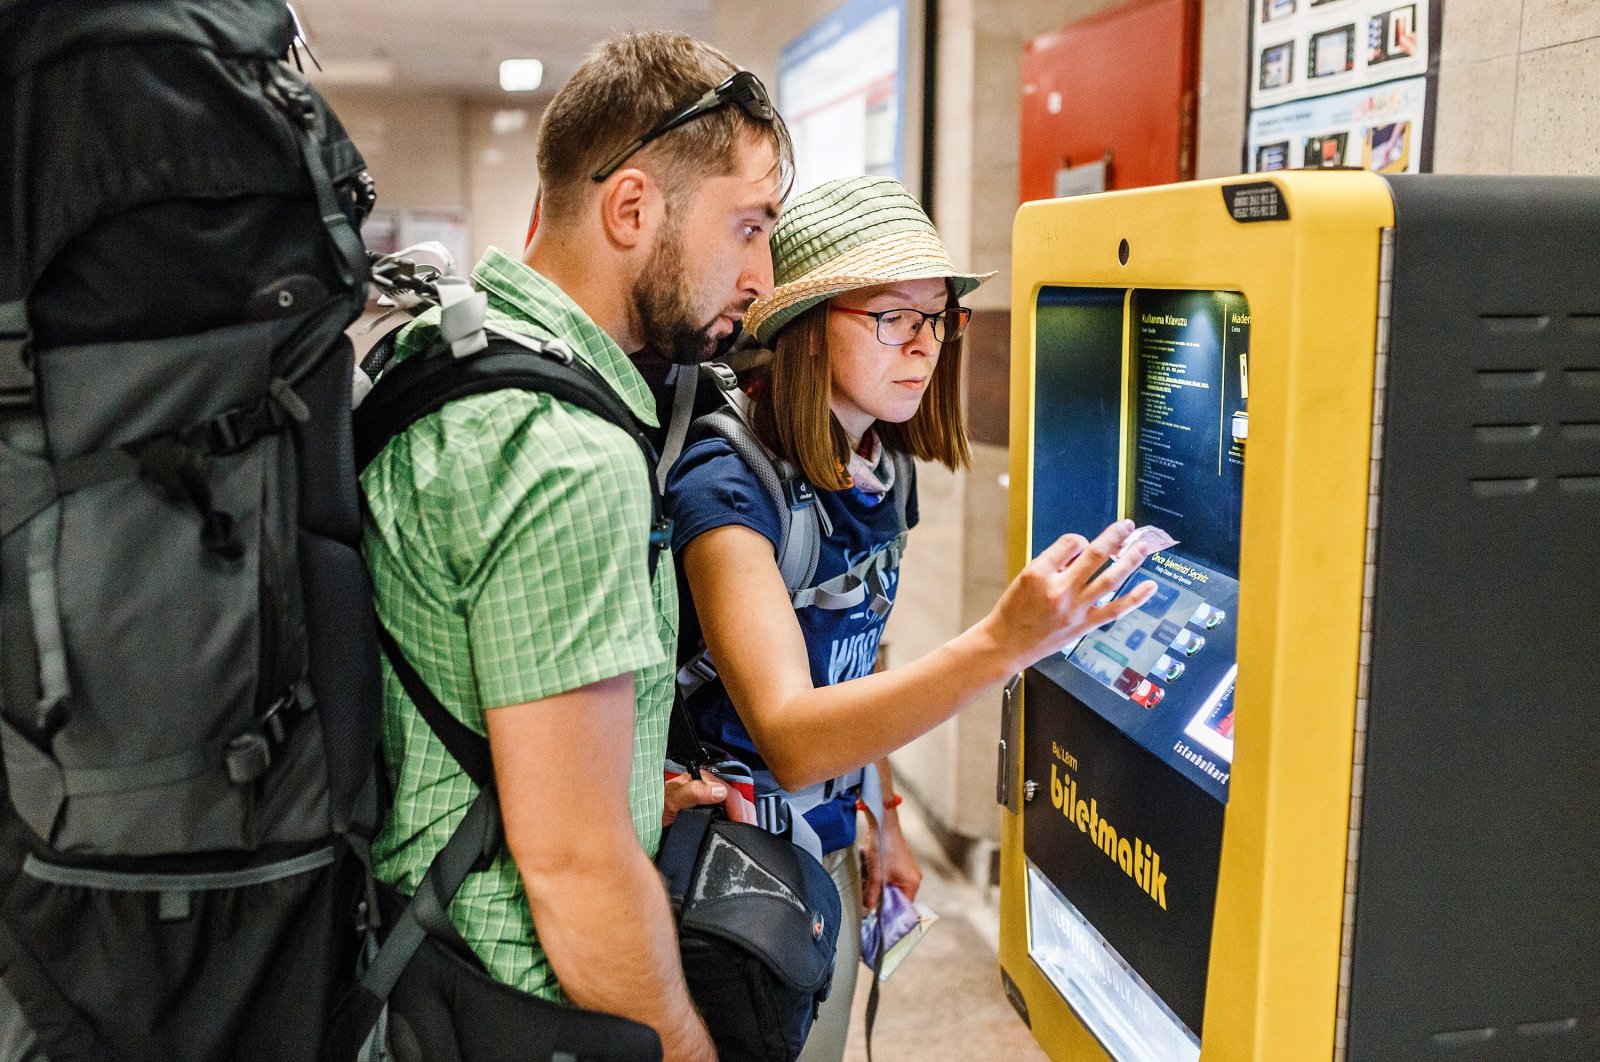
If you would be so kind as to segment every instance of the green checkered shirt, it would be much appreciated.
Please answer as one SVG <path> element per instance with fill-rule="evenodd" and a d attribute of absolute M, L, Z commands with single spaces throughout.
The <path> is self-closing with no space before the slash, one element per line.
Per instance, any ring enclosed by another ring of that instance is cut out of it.
<path fill-rule="evenodd" d="M 363 540 L 380 617 L 429 687 L 467 726 L 484 734 L 486 710 L 534 701 L 633 671 L 638 695 L 628 800 L 639 844 L 653 857 L 659 840 L 663 795 L 662 777 L 676 641 L 677 596 L 670 555 L 663 553 L 652 589 L 646 563 L 651 506 L 647 470 L 635 441 L 598 416 L 541 394 L 509 390 L 458 400 L 393 440 L 361 477 L 370 513 Z M 396 801 L 373 848 L 379 878 L 411 895 L 476 795 L 476 788 L 435 737 L 384 662 L 383 749 Z M 492 247 L 472 272 L 475 285 L 489 295 L 489 320 L 520 332 L 558 339 L 601 374 L 641 422 L 655 427 L 654 401 L 645 382 L 618 346 L 559 289 L 511 257 Z M 547 998 L 563 996 L 536 935 L 522 880 L 504 851 L 489 870 L 470 876 L 450 908 L 452 920 L 497 980 Z M 438 336 L 436 310 L 406 329 L 397 342 L 397 361 L 422 350 Z M 581 755 L 582 750 L 550 750 L 549 756 Z"/>

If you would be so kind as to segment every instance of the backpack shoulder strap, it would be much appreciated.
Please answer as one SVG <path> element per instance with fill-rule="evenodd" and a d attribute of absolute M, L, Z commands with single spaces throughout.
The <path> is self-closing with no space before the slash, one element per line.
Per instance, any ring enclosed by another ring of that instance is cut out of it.
<path fill-rule="evenodd" d="M 897 513 L 899 530 L 903 535 L 907 530 L 909 498 L 915 489 L 916 479 L 915 460 L 909 453 L 891 449 L 890 454 L 895 474 L 895 487 L 892 494 Z"/>
<path fill-rule="evenodd" d="M 639 446 L 648 470 L 653 471 L 657 456 L 644 429 L 600 375 L 570 353 L 563 345 L 497 335 L 479 352 L 460 357 L 432 350 L 409 358 L 385 372 L 353 416 L 356 470 L 359 476 L 392 440 L 426 416 L 459 399 L 511 389 L 544 393 L 588 411 L 623 430 Z M 661 553 L 670 540 L 670 522 L 665 518 L 661 496 L 653 475 L 649 475 L 652 503 L 648 566 L 652 579 Z"/>
<path fill-rule="evenodd" d="M 670 417 L 660 456 L 655 469 L 655 473 L 658 489 L 665 490 L 668 476 L 681 453 L 688 434 L 701 376 L 698 366 L 677 366 L 673 387 L 673 399 Z"/>
<path fill-rule="evenodd" d="M 736 390 L 727 390 L 728 406 L 694 420 L 692 431 L 698 439 L 714 435 L 723 439 L 755 476 L 780 515 L 780 536 L 774 555 L 793 606 L 801 608 L 818 566 L 822 537 L 832 530 L 814 489 L 791 462 L 776 457 L 761 444 L 748 424 L 744 396 Z M 679 668 L 677 683 L 680 698 L 685 700 L 718 676 L 703 640 L 694 654 Z"/>
<path fill-rule="evenodd" d="M 793 463 L 775 456 L 760 443 L 747 422 L 743 408 L 734 401 L 730 406 L 702 417 L 696 423 L 696 433 L 720 436 L 754 474 L 777 509 L 781 517 L 780 539 L 775 551 L 777 562 L 791 599 L 810 584 L 816 572 L 822 538 L 830 529 L 815 490 Z"/>
<path fill-rule="evenodd" d="M 387 627 L 380 619 L 377 625 L 377 634 L 382 653 L 389 661 L 407 696 L 450 755 L 480 790 L 492 790 L 495 784 L 493 766 L 488 739 L 469 728 L 448 710 L 410 663 Z"/>
<path fill-rule="evenodd" d="M 600 377 L 561 348 L 551 347 L 535 351 L 495 338 L 480 352 L 460 358 L 429 351 L 409 358 L 383 372 L 368 397 L 354 413 L 355 451 L 358 475 L 394 439 L 423 418 L 462 398 L 509 389 L 544 392 L 594 413 L 636 437 L 640 426 Z"/>
<path fill-rule="evenodd" d="M 700 396 L 708 385 L 716 387 L 722 394 L 724 403 L 734 405 L 733 395 L 737 388 L 737 377 L 729 366 L 719 362 L 709 362 L 696 365 L 677 366 L 673 380 L 673 403 L 661 453 L 656 468 L 658 487 L 664 491 L 671 468 L 676 463 L 689 436 Z"/>

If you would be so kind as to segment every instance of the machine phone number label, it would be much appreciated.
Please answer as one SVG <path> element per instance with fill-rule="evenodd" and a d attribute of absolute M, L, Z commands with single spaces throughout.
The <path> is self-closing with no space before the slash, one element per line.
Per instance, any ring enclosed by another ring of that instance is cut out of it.
<path fill-rule="evenodd" d="M 1282 190 L 1274 183 L 1269 181 L 1224 186 L 1221 190 L 1229 213 L 1234 220 L 1240 222 L 1259 222 L 1288 220 L 1290 215 Z"/>

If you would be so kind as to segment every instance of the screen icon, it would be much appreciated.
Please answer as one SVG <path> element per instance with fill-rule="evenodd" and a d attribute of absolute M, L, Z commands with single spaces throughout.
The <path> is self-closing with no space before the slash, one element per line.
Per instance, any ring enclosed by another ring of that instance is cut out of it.
<path fill-rule="evenodd" d="M 1148 709 L 1153 709 L 1160 703 L 1164 696 L 1164 690 L 1146 678 L 1138 683 L 1130 695 L 1130 699 Z"/>

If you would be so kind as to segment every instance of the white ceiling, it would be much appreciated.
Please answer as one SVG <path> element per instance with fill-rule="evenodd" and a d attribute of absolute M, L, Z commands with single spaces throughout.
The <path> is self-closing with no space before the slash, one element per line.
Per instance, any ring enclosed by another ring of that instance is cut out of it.
<path fill-rule="evenodd" d="M 312 81 L 331 87 L 397 88 L 471 95 L 503 95 L 498 84 L 498 62 L 510 58 L 538 58 L 545 64 L 544 81 L 538 95 L 545 97 L 563 84 L 595 43 L 627 29 L 671 29 L 704 37 L 709 32 L 713 0 L 601 0 L 555 2 L 551 0 L 292 0 L 323 73 L 306 64 Z"/>

